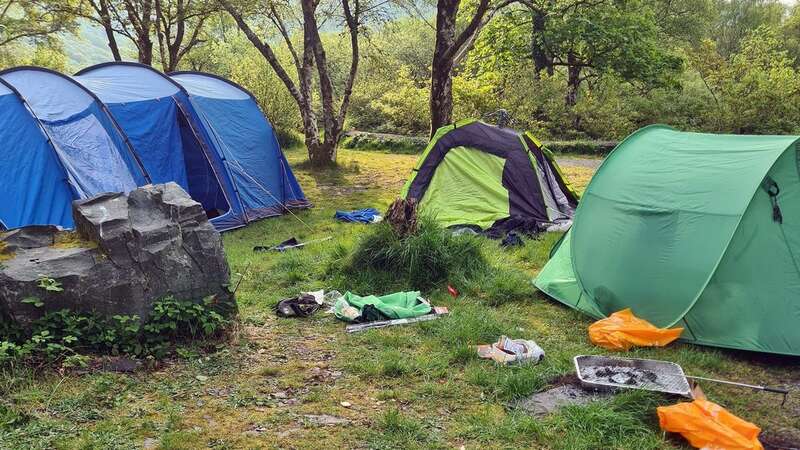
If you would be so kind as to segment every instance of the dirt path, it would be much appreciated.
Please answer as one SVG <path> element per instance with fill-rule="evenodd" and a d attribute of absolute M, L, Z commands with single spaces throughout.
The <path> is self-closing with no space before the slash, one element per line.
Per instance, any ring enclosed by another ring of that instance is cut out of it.
<path fill-rule="evenodd" d="M 556 159 L 557 163 L 561 166 L 567 166 L 587 168 L 595 170 L 599 167 L 603 160 L 604 159 L 598 158 L 586 158 L 564 157 L 557 157 Z"/>

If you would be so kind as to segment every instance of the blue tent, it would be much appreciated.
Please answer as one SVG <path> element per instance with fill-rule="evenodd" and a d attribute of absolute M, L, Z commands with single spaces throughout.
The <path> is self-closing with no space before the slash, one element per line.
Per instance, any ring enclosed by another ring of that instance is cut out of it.
<path fill-rule="evenodd" d="M 176 182 L 196 200 L 201 203 L 217 227 L 223 230 L 233 228 L 229 226 L 220 227 L 218 223 L 225 216 L 241 216 L 234 198 L 235 192 L 227 177 L 223 175 L 225 170 L 217 152 L 213 150 L 193 117 L 188 95 L 177 83 L 151 67 L 134 63 L 107 63 L 90 67 L 77 73 L 75 79 L 98 96 L 107 106 L 130 140 L 136 152 L 154 183 Z M 244 224 L 239 220 L 236 225 Z"/>
<path fill-rule="evenodd" d="M 286 163 L 272 130 L 249 95 L 244 94 L 247 101 L 229 102 L 225 94 L 211 91 L 214 101 L 207 102 L 177 81 L 147 66 L 135 63 L 115 62 L 92 66 L 77 73 L 75 78 L 100 98 L 108 107 L 129 138 L 137 154 L 154 182 L 175 181 L 206 209 L 213 224 L 221 231 L 242 226 L 253 220 L 283 213 L 285 208 L 309 206 Z M 291 180 L 293 196 L 285 195 L 285 179 Z M 213 79 L 220 84 L 215 89 L 231 89 L 230 84 Z M 272 167 L 282 167 L 284 172 L 276 171 Z M 263 132 L 253 133 L 254 128 Z"/>
<path fill-rule="evenodd" d="M 42 68 L 20 67 L 0 72 L 0 170 L 4 175 L 0 180 L 0 227 L 11 228 L 34 224 L 53 224 L 68 228 L 73 226 L 70 204 L 73 199 L 86 198 L 105 192 L 126 192 L 149 182 L 147 175 L 117 124 L 100 101 L 70 77 Z"/>
<path fill-rule="evenodd" d="M 280 147 L 274 130 L 259 108 L 254 96 L 244 88 L 228 80 L 209 74 L 197 72 L 177 72 L 169 75 L 188 92 L 193 109 L 227 166 L 232 182 L 235 186 L 245 219 L 249 221 L 282 213 L 283 208 L 303 208 L 310 207 Z"/>

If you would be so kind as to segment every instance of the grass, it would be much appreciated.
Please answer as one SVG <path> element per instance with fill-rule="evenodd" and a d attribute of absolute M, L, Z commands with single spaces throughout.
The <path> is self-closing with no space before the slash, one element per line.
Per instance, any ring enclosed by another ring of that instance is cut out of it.
<path fill-rule="evenodd" d="M 272 309 L 278 300 L 307 289 L 344 289 L 354 278 L 341 275 L 351 251 L 373 226 L 335 223 L 332 219 L 335 210 L 370 207 L 385 209 L 398 193 L 417 157 L 410 155 L 340 150 L 341 170 L 312 171 L 301 166 L 295 172 L 316 208 L 296 213 L 299 219 L 289 216 L 261 221 L 223 236 L 235 281 L 244 277 L 237 295 L 242 322 L 229 344 L 210 354 L 186 348 L 187 358 L 163 361 L 152 371 L 131 374 L 43 372 L 35 375 L 22 367 L 0 374 L 0 448 L 141 448 L 145 445 L 163 449 L 232 448 L 460 448 L 645 449 L 686 447 L 682 440 L 663 436 L 656 423 L 655 406 L 677 400 L 635 392 L 583 407 L 571 407 L 539 420 L 505 407 L 509 402 L 549 386 L 558 376 L 571 372 L 573 355 L 606 353 L 586 342 L 587 318 L 536 293 L 529 281 L 546 262 L 550 246 L 559 236 L 547 235 L 520 248 L 504 250 L 491 240 L 478 242 L 489 270 L 456 286 L 463 294 L 457 298 L 450 297 L 442 280 L 431 281 L 426 294 L 434 303 L 450 307 L 450 318 L 347 336 L 343 324 L 323 313 L 304 319 L 277 319 Z M 800 384 L 798 359 L 766 357 L 678 344 L 664 349 L 639 349 L 626 355 L 675 361 L 691 374 L 767 384 Z M 792 397 L 783 409 L 774 395 L 709 384 L 702 386 L 712 399 L 765 429 L 765 433 L 800 440 L 800 400 Z M 548 353 L 540 365 L 529 367 L 499 367 L 476 358 L 472 345 L 494 341 L 501 334 L 535 339 Z M 292 236 L 304 241 L 330 236 L 334 239 L 287 253 L 253 253 L 252 246 L 275 244 Z M 581 190 L 589 180 L 591 169 L 565 166 L 567 174 Z M 367 278 L 350 286 L 386 293 L 397 287 Z M 329 415 L 349 420 L 346 424 L 320 426 L 307 416 Z M 300 149 L 287 152 L 294 167 L 305 158 Z"/>

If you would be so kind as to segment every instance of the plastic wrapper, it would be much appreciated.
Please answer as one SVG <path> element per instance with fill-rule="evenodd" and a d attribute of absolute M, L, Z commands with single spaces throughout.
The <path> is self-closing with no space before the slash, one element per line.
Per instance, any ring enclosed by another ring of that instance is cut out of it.
<path fill-rule="evenodd" d="M 635 346 L 665 346 L 679 337 L 684 329 L 679 327 L 670 329 L 659 328 L 646 321 L 635 316 L 630 309 L 624 309 L 594 323 L 588 329 L 590 341 L 594 344 L 612 350 L 627 350 Z"/>
<path fill-rule="evenodd" d="M 702 399 L 698 399 L 691 402 L 683 402 L 675 405 L 657 408 L 660 427 L 665 431 L 681 434 L 693 447 L 712 450 L 762 450 L 764 446 L 758 441 L 758 436 L 761 431 L 759 427 L 736 416 L 717 404 Z"/>

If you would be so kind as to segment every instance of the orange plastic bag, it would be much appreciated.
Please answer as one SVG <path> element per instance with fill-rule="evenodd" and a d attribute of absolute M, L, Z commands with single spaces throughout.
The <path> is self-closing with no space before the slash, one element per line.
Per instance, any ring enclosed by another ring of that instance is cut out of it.
<path fill-rule="evenodd" d="M 633 315 L 632 311 L 628 308 L 614 313 L 607 318 L 598 321 L 589 326 L 589 337 L 592 343 L 610 350 L 627 350 L 634 346 L 665 346 L 679 337 L 683 331 L 683 328 L 664 329 L 658 328 L 648 322 Z"/>
<path fill-rule="evenodd" d="M 657 408 L 657 412 L 661 429 L 665 431 L 679 433 L 694 447 L 703 449 L 748 450 L 764 450 L 757 437 L 761 431 L 759 427 L 732 414 L 720 406 L 707 400 L 697 399 L 690 403 L 684 402 L 670 406 Z"/>

